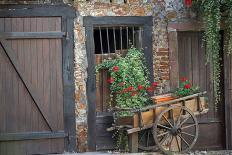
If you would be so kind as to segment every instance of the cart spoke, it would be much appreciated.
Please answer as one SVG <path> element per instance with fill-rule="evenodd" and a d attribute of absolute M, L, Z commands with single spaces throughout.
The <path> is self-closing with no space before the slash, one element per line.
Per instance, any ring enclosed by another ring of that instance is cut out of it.
<path fill-rule="evenodd" d="M 161 141 L 160 144 L 162 145 L 170 136 L 170 134 L 166 135 Z"/>
<path fill-rule="evenodd" d="M 168 130 L 170 130 L 172 129 L 168 127 L 160 124 L 157 124 L 157 126 Z"/>
<path fill-rule="evenodd" d="M 195 135 L 185 132 L 180 132 L 183 134 L 193 137 L 195 137 Z"/>
<path fill-rule="evenodd" d="M 184 142 L 189 148 L 190 146 L 190 144 L 180 135 L 178 135 Z"/>
<path fill-rule="evenodd" d="M 179 152 L 181 152 L 181 150 L 178 139 L 177 140 L 177 136 L 175 136 L 175 140 L 176 140 Z"/>
<path fill-rule="evenodd" d="M 147 146 L 149 146 L 149 140 L 150 132 L 148 130 L 147 142 Z"/>
<path fill-rule="evenodd" d="M 175 119 L 174 114 L 174 110 L 172 108 L 172 116 L 173 122 L 173 126 L 175 126 Z"/>
<path fill-rule="evenodd" d="M 192 125 L 188 125 L 181 128 L 182 130 L 185 129 L 195 126 L 197 125 L 195 124 L 190 124 Z"/>
<path fill-rule="evenodd" d="M 169 144 L 169 151 L 172 151 L 171 146 L 172 148 L 173 135 Z"/>
<path fill-rule="evenodd" d="M 169 132 L 169 131 L 162 133 L 156 136 L 159 137 L 163 136 L 170 133 Z"/>
<path fill-rule="evenodd" d="M 167 116 L 163 115 L 161 116 L 167 121 L 165 122 L 169 123 L 169 124 L 173 129 L 173 126 L 170 122 L 166 117 Z"/>
<path fill-rule="evenodd" d="M 175 126 L 178 126 L 180 121 L 181 116 L 183 111 L 183 109 L 181 107 L 180 113 L 177 120 L 177 125 Z"/>
<path fill-rule="evenodd" d="M 142 140 L 146 132 L 143 132 L 143 134 L 139 140 L 139 142 Z"/>
<path fill-rule="evenodd" d="M 191 116 L 192 115 L 188 115 L 188 117 L 183 120 L 179 125 L 180 128 Z"/>

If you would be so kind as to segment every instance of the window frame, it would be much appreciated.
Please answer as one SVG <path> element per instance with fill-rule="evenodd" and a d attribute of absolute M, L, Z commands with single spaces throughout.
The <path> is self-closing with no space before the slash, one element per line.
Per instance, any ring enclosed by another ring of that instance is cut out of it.
<path fill-rule="evenodd" d="M 87 92 L 88 114 L 87 118 L 88 126 L 88 150 L 91 151 L 95 151 L 96 149 L 96 89 L 95 60 L 95 50 L 94 41 L 93 28 L 97 26 L 120 26 L 124 25 L 133 26 L 138 26 L 136 25 L 143 27 L 144 32 L 142 37 L 143 39 L 142 45 L 143 45 L 145 59 L 147 63 L 149 72 L 150 72 L 149 79 L 152 83 L 153 81 L 153 63 L 152 40 L 152 36 L 153 17 L 151 16 L 105 16 L 101 17 L 85 16 L 83 19 L 83 24 L 85 28 L 86 38 L 86 48 L 88 64 L 87 75 L 88 73 L 87 84 Z"/>

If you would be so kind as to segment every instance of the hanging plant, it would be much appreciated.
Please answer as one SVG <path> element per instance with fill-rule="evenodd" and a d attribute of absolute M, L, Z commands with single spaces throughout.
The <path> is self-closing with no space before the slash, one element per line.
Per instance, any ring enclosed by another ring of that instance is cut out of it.
<path fill-rule="evenodd" d="M 204 36 L 204 40 L 206 43 L 206 59 L 207 61 L 210 65 L 212 70 L 211 73 L 211 78 L 213 82 L 213 88 L 215 99 L 215 108 L 217 108 L 217 104 L 219 103 L 221 98 L 220 85 L 220 80 L 221 68 L 220 63 L 221 59 L 220 56 L 220 52 L 221 48 L 220 47 L 221 37 L 220 33 L 221 27 L 220 27 L 222 19 L 222 12 L 223 14 L 223 20 L 225 20 L 227 30 L 227 34 L 225 42 L 226 42 L 225 50 L 228 51 L 228 55 L 232 53 L 232 0 L 193 0 L 193 8 L 197 9 L 196 11 L 201 14 L 203 15 L 204 26 L 205 30 Z M 185 5 L 189 7 L 189 3 L 188 0 L 185 0 Z"/>

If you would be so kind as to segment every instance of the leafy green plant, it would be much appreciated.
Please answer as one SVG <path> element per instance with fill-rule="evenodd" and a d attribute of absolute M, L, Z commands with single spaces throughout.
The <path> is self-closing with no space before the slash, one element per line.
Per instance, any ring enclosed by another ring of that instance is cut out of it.
<path fill-rule="evenodd" d="M 184 77 L 182 77 L 181 80 L 179 88 L 177 88 L 173 90 L 173 94 L 178 97 L 181 97 L 191 95 L 195 93 L 199 92 L 199 87 L 197 86 L 192 86 L 189 80 L 188 80 Z"/>
<path fill-rule="evenodd" d="M 207 62 L 210 62 L 211 67 L 212 71 L 211 74 L 211 78 L 213 82 L 213 88 L 215 99 L 215 107 L 217 110 L 217 104 L 221 101 L 220 82 L 221 67 L 220 64 L 221 59 L 220 56 L 220 49 L 221 51 L 220 44 L 221 40 L 220 32 L 221 28 L 222 20 L 225 21 L 225 25 L 227 29 L 228 32 L 226 38 L 226 45 L 224 51 L 228 51 L 228 55 L 232 53 L 232 0 L 193 0 L 193 8 L 199 13 L 203 15 L 204 26 L 205 32 L 204 39 L 206 43 L 206 54 Z M 222 13 L 223 15 L 223 20 L 222 17 Z"/>
<path fill-rule="evenodd" d="M 101 69 L 108 69 L 110 77 L 107 81 L 110 85 L 111 95 L 111 99 L 115 101 L 118 108 L 130 108 L 132 109 L 144 107 L 149 101 L 149 96 L 148 92 L 153 92 L 155 88 L 158 84 L 154 82 L 151 86 L 148 77 L 149 73 L 147 68 L 145 65 L 144 55 L 142 51 L 135 48 L 130 48 L 127 53 L 125 57 L 118 55 L 115 59 L 105 60 L 100 64 L 96 68 L 97 73 Z M 132 114 L 128 112 L 121 112 L 119 116 L 127 116 Z"/>

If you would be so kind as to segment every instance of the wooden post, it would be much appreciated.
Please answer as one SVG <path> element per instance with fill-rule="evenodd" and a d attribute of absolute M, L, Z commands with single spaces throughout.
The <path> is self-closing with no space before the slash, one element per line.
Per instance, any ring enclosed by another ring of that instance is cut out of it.
<path fill-rule="evenodd" d="M 131 134 L 128 134 L 128 139 L 129 149 L 130 153 L 137 153 L 138 151 L 138 132 L 135 132 Z"/>

